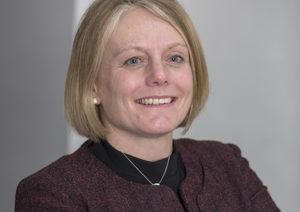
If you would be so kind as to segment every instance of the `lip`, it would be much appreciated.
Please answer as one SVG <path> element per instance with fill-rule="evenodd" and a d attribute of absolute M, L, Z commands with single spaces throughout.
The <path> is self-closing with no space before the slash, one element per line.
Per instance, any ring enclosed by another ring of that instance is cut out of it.
<path fill-rule="evenodd" d="M 163 96 L 147 96 L 140 98 L 136 99 L 135 101 L 138 105 L 146 107 L 167 107 L 174 104 L 174 103 L 177 99 L 177 97 L 173 96 L 165 95 Z M 141 101 L 143 99 L 167 99 L 165 98 L 170 98 L 172 99 L 170 103 L 160 104 L 156 105 L 152 104 L 142 104 L 138 101 Z"/>

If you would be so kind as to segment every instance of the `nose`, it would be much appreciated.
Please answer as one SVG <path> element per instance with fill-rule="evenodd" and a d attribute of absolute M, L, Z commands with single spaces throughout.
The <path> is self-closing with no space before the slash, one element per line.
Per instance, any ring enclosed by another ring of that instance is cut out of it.
<path fill-rule="evenodd" d="M 169 82 L 167 70 L 163 63 L 160 61 L 152 61 L 148 66 L 146 81 L 146 84 L 149 86 L 163 86 L 169 84 Z"/>

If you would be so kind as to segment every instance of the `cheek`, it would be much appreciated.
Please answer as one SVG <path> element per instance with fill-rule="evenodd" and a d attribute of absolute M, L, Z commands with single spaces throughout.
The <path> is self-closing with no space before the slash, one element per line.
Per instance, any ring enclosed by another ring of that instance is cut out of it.
<path fill-rule="evenodd" d="M 177 79 L 176 79 L 181 89 L 188 94 L 189 93 L 191 93 L 192 95 L 193 89 L 193 80 L 192 71 L 190 69 L 186 69 L 188 70 L 181 72 L 178 76 L 177 74 Z"/>
<path fill-rule="evenodd" d="M 114 93 L 116 83 L 114 83 L 113 76 L 111 72 L 106 69 L 101 74 L 100 72 L 99 80 L 98 85 L 99 83 L 99 88 L 100 100 L 102 103 L 103 104 L 111 104 L 111 102 L 113 98 L 115 91 Z"/>
<path fill-rule="evenodd" d="M 113 104 L 114 105 L 122 105 L 124 106 L 130 104 L 135 97 L 138 90 L 140 80 L 138 80 L 138 78 L 132 74 L 120 71 L 121 72 L 115 73 L 117 74 L 112 74 L 104 79 L 102 80 L 106 81 L 101 84 L 100 93 L 100 99 L 102 96 L 102 103 L 108 107 L 109 107 Z"/>
<path fill-rule="evenodd" d="M 114 90 L 120 94 L 123 95 L 129 96 L 134 96 L 140 86 L 140 85 L 142 81 L 138 74 L 126 71 L 122 71 L 115 75 L 114 80 Z"/>

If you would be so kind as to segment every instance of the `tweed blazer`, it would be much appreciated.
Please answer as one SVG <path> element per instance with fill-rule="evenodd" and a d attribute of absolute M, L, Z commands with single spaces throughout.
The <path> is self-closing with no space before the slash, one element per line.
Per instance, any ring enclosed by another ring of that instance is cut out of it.
<path fill-rule="evenodd" d="M 177 151 L 179 151 L 186 170 L 186 176 L 179 189 L 180 201 L 173 190 L 166 186 L 155 186 L 128 181 L 120 177 L 92 154 L 88 149 L 89 141 L 85 142 L 76 152 L 62 157 L 45 168 L 19 182 L 16 194 L 15 211 L 66 211 L 70 212 L 81 211 L 149 211 L 153 212 L 160 211 L 175 211 L 234 212 L 253 211 L 274 212 L 279 211 L 265 187 L 256 175 L 249 167 L 247 160 L 241 157 L 240 149 L 234 145 L 211 141 L 196 141 L 188 139 L 174 140 Z"/>

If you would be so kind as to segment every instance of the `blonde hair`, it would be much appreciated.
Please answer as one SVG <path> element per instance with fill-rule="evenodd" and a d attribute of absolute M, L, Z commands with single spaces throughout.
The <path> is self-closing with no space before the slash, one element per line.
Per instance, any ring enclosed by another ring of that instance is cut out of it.
<path fill-rule="evenodd" d="M 101 138 L 105 138 L 106 133 L 106 129 L 102 122 L 98 107 L 93 102 L 93 87 L 96 80 L 106 45 L 122 14 L 132 8 L 139 7 L 144 8 L 160 18 L 166 21 L 174 27 L 182 37 L 186 43 L 190 57 L 190 61 L 193 77 L 193 99 L 189 110 L 185 118 L 178 127 L 184 127 L 184 133 L 188 130 L 193 121 L 205 104 L 208 94 L 208 77 L 205 59 L 197 33 L 188 15 L 176 0 L 96 0 L 88 9 L 79 27 L 74 40 L 65 89 L 65 112 L 66 118 L 73 128 L 81 135 L 87 137 L 93 141 L 97 141 Z"/>

